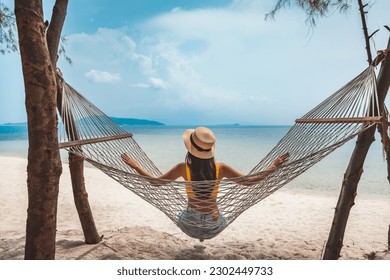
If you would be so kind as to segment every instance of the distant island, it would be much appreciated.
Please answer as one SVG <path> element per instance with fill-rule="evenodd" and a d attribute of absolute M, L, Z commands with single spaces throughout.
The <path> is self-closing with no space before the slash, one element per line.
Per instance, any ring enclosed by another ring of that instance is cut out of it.
<path fill-rule="evenodd" d="M 166 124 L 157 121 L 141 119 L 129 118 L 122 118 L 110 117 L 116 124 L 121 125 L 126 125 L 130 126 L 135 125 L 156 126 L 161 126 Z M 0 126 L 15 127 L 23 127 L 27 128 L 27 124 L 28 123 L 25 122 L 21 123 L 8 123 L 0 124 Z"/>
<path fill-rule="evenodd" d="M 166 125 L 162 123 L 157 121 L 148 120 L 142 119 L 126 118 L 122 118 L 110 117 L 113 121 L 119 125 L 126 125 L 130 126 L 135 125 L 146 125 L 155 126 L 159 126 Z"/>
<path fill-rule="evenodd" d="M 240 124 L 238 123 L 235 123 L 231 124 L 217 124 L 216 126 L 222 127 L 225 126 L 229 127 L 234 126 L 240 126 Z"/>
<path fill-rule="evenodd" d="M 28 138 L 28 127 L 26 122 L 20 122 L 18 123 L 6 123 L 0 124 L 0 141 L 5 140 L 23 140 Z M 156 121 L 140 119 L 128 118 L 120 118 L 110 117 L 114 122 L 120 126 L 164 126 L 165 124 Z"/>
<path fill-rule="evenodd" d="M 27 122 L 22 122 L 18 123 L 8 123 L 0 124 L 0 125 L 7 126 L 23 126 L 27 127 Z"/>

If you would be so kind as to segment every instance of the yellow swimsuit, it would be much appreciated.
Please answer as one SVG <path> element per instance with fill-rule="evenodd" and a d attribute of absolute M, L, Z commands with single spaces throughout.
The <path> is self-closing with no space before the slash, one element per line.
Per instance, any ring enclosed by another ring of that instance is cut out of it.
<path fill-rule="evenodd" d="M 191 184 L 187 184 L 186 187 L 186 192 L 188 197 L 195 197 L 197 196 L 193 190 L 193 189 Z M 213 197 L 217 197 L 219 188 L 219 184 L 215 184 L 215 186 L 210 196 Z M 188 164 L 186 164 L 186 173 L 187 181 L 191 181 L 191 175 L 190 168 Z M 217 163 L 215 164 L 216 172 L 216 178 L 220 177 L 219 176 L 219 164 Z"/>
<path fill-rule="evenodd" d="M 217 182 L 214 186 L 210 195 L 205 197 L 200 196 L 195 193 L 191 184 L 189 182 L 186 186 L 186 191 L 188 198 L 188 206 L 194 210 L 204 214 L 211 214 L 214 220 L 218 220 L 219 212 L 216 199 L 218 195 L 219 189 L 219 185 Z M 186 164 L 186 171 L 187 181 L 191 181 L 191 175 L 190 168 L 188 164 Z M 220 167 L 218 163 L 215 164 L 216 170 L 216 179 L 219 175 L 219 171 Z"/>

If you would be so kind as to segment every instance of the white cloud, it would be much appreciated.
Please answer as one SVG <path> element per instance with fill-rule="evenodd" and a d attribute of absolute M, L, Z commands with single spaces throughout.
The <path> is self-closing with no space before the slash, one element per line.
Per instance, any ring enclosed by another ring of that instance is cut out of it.
<path fill-rule="evenodd" d="M 176 7 L 172 9 L 171 12 L 173 13 L 182 11 L 183 10 L 179 7 Z"/>
<path fill-rule="evenodd" d="M 131 87 L 137 88 L 146 89 L 150 88 L 150 85 L 145 83 L 138 83 L 134 84 L 131 84 Z"/>
<path fill-rule="evenodd" d="M 148 81 L 148 83 L 135 83 L 130 85 L 131 87 L 143 89 L 148 89 L 163 90 L 167 90 L 170 86 L 168 85 L 170 84 L 165 81 L 159 78 L 154 77 L 150 77 Z"/>
<path fill-rule="evenodd" d="M 121 78 L 120 74 L 116 74 L 107 72 L 106 71 L 90 70 L 89 72 L 85 73 L 85 76 L 92 81 L 96 83 L 116 83 L 120 81 L 122 79 Z"/>
<path fill-rule="evenodd" d="M 125 48 L 120 52 L 123 53 L 125 57 L 129 58 L 130 60 L 138 65 L 139 65 L 141 71 L 145 74 L 149 74 L 149 75 L 153 73 L 153 67 L 151 58 L 138 52 L 137 51 L 137 45 L 135 41 L 130 37 L 126 35 L 121 38 L 125 44 Z M 121 40 L 118 37 L 119 41 Z"/>
<path fill-rule="evenodd" d="M 222 37 L 229 38 L 238 38 L 231 35 L 240 34 L 241 38 L 244 34 L 248 35 L 261 34 L 261 29 L 258 27 L 264 24 L 264 18 L 260 15 L 250 11 L 239 13 L 232 9 L 229 8 L 225 9 L 200 9 L 191 11 L 183 10 L 175 10 L 174 12 L 168 13 L 152 19 L 143 26 L 149 30 L 152 30 L 160 32 L 161 38 L 165 37 L 170 39 L 174 36 L 185 40 L 190 39 L 203 39 L 210 40 L 215 43 Z"/>
<path fill-rule="evenodd" d="M 255 16 L 237 14 L 231 9 L 183 11 L 177 8 L 174 12 L 154 19 L 141 27 L 141 33 L 145 35 L 136 40 L 124 29 L 100 29 L 94 34 L 82 35 L 83 49 L 91 50 L 92 54 L 79 56 L 84 58 L 90 56 L 94 67 L 115 69 L 120 74 L 112 74 L 105 72 L 89 71 L 86 76 L 95 82 L 110 81 L 110 77 L 126 80 L 132 90 L 116 88 L 116 94 L 125 96 L 129 103 L 141 109 L 143 100 L 149 99 L 146 106 L 160 106 L 166 114 L 174 114 L 177 107 L 189 110 L 206 119 L 209 114 L 221 119 L 229 117 L 231 121 L 240 122 L 246 117 L 253 119 L 253 115 L 258 114 L 260 108 L 274 102 L 275 98 L 269 98 L 270 92 L 257 91 L 256 85 L 251 85 L 250 73 L 261 72 L 255 58 L 260 54 L 260 50 L 247 50 L 247 45 L 251 46 L 258 43 L 259 39 L 257 35 L 260 19 Z M 224 123 L 224 121 L 215 119 L 215 123 Z M 145 32 L 145 28 L 154 30 Z M 252 27 L 252 22 L 258 22 Z M 153 93 L 153 99 L 149 98 Z"/>
<path fill-rule="evenodd" d="M 95 34 L 82 34 L 72 35 L 68 46 L 78 54 L 68 53 L 77 62 L 81 63 L 87 69 L 110 69 L 117 74 L 94 70 L 83 70 L 87 77 L 95 82 L 111 82 L 126 81 L 124 88 L 116 87 L 115 93 L 124 104 L 115 104 L 115 112 L 119 112 L 121 105 L 125 116 L 130 103 L 133 113 L 150 111 L 150 114 L 160 114 L 156 119 L 177 121 L 178 108 L 184 112 L 192 112 L 198 118 L 209 119 L 216 123 L 223 123 L 227 120 L 243 123 L 290 123 L 328 94 L 351 77 L 351 69 L 359 69 L 356 65 L 357 57 L 361 56 L 354 46 L 361 37 L 355 35 L 349 40 L 340 40 L 352 26 L 359 26 L 344 17 L 329 20 L 325 25 L 319 24 L 310 40 L 306 36 L 308 30 L 304 23 L 306 17 L 293 10 L 283 9 L 275 21 L 264 21 L 264 15 L 272 9 L 272 5 L 266 6 L 265 1 L 243 0 L 234 0 L 232 5 L 227 8 L 186 10 L 176 8 L 169 12 L 137 25 L 135 34 L 126 28 L 116 29 L 99 29 Z M 274 113 L 276 108 L 283 114 Z M 113 106 L 109 101 L 104 106 Z M 183 123 L 189 120 L 180 119 Z"/>
<path fill-rule="evenodd" d="M 151 77 L 150 78 L 150 84 L 152 88 L 156 89 L 160 89 L 167 90 L 169 88 L 169 84 L 163 80 L 159 78 Z"/>
<path fill-rule="evenodd" d="M 110 90 L 111 83 L 117 83 L 109 101 L 106 94 L 96 94 L 92 97 L 103 105 L 107 113 L 155 118 L 167 123 L 186 123 L 209 119 L 211 123 L 225 123 L 228 118 L 233 122 L 252 122 L 259 123 L 259 119 L 270 118 L 272 123 L 289 123 L 347 81 L 365 67 L 366 61 L 359 16 L 354 10 L 348 16 L 336 14 L 320 20 L 311 37 L 307 37 L 308 28 L 305 24 L 305 15 L 297 9 L 282 9 L 275 20 L 264 21 L 264 15 L 272 9 L 275 1 L 243 0 L 232 0 L 229 7 L 186 10 L 177 7 L 167 13 L 152 17 L 146 22 L 136 22 L 133 26 L 114 29 L 100 28 L 92 34 L 82 33 L 68 35 L 67 53 L 75 63 L 71 66 L 60 61 L 66 80 L 78 87 L 98 93 Z M 371 21 L 371 30 L 383 25 L 388 16 L 389 1 L 379 1 L 370 9 Z M 377 48 L 381 49 L 387 45 L 388 32 L 383 29 L 374 36 Z M 197 117 L 185 119 L 179 112 L 190 112 Z M 345 34 L 349 34 L 349 39 L 345 41 Z M 100 71 L 95 69 L 109 69 L 109 71 Z M 87 79 L 95 83 L 87 83 Z"/>

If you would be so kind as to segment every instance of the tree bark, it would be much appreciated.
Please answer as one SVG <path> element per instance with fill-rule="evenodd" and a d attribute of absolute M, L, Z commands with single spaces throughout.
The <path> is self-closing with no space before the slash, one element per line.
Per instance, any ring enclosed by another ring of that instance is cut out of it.
<path fill-rule="evenodd" d="M 88 195 L 86 191 L 84 177 L 84 162 L 83 158 L 69 152 L 69 166 L 71 174 L 72 186 L 74 198 L 75 203 L 84 234 L 85 242 L 88 244 L 96 244 L 100 242 L 101 238 L 97 232 L 91 209 L 88 200 Z"/>
<path fill-rule="evenodd" d="M 59 42 L 60 42 L 62 29 L 64 24 L 67 12 L 68 0 L 56 0 L 53 10 L 50 25 L 48 26 L 46 39 L 47 41 L 50 57 L 54 69 L 56 69 L 56 66 L 58 58 L 58 54 Z"/>
<path fill-rule="evenodd" d="M 56 83 L 55 70 L 51 62 L 45 35 L 46 29 L 43 18 L 42 1 L 36 0 L 15 0 L 15 12 L 18 32 L 26 99 L 25 98 L 28 126 L 28 156 L 27 175 L 28 201 L 25 254 L 25 259 L 55 259 L 55 244 L 57 217 L 57 205 L 59 185 L 59 179 L 62 172 L 62 168 L 59 151 L 57 131 L 56 98 Z"/>
<path fill-rule="evenodd" d="M 390 226 L 389 224 L 388 235 L 388 249 L 386 250 L 390 251 Z"/>
<path fill-rule="evenodd" d="M 87 191 L 86 193 L 83 168 L 84 168 L 83 159 L 73 154 L 69 153 L 69 165 L 70 171 L 75 204 L 76 206 L 86 242 L 88 244 L 94 244 L 99 243 L 101 239 L 97 231 L 91 210 L 89 205 Z M 65 20 L 68 0 L 57 0 L 54 7 L 51 21 L 47 33 L 47 39 L 51 60 L 54 67 L 56 64 L 59 44 L 61 35 L 61 31 Z M 61 78 L 57 77 L 57 105 L 59 112 L 61 112 L 62 102 L 62 82 Z M 76 138 L 78 138 L 76 129 L 74 126 L 71 131 L 75 131 Z M 70 139 L 74 141 L 79 139 Z"/>
<path fill-rule="evenodd" d="M 363 165 L 368 151 L 374 139 L 375 127 L 373 127 L 359 135 L 355 147 L 345 174 L 339 198 L 337 204 L 331 229 L 326 246 L 323 258 L 325 260 L 334 260 L 339 258 L 341 249 L 343 245 L 343 239 L 351 207 L 355 204 L 354 200 L 356 195 L 357 187 L 358 183 L 363 172 Z M 377 81 L 377 86 L 380 110 L 382 111 L 384 107 L 384 103 L 390 84 L 390 56 L 388 55 L 382 63 L 379 75 Z M 390 39 L 388 43 L 388 49 L 390 46 Z"/>

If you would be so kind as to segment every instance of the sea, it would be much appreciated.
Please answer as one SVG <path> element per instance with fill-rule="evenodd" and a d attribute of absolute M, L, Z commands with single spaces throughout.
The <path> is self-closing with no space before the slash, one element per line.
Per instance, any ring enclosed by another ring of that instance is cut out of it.
<path fill-rule="evenodd" d="M 250 171 L 279 141 L 289 130 L 291 126 L 271 126 L 220 125 L 216 126 L 209 126 L 214 132 L 216 136 L 216 161 L 224 162 L 245 173 Z M 355 143 L 356 139 L 352 139 L 334 152 L 282 188 L 295 192 L 314 193 L 318 195 L 338 195 L 340 191 L 344 174 L 348 165 Z M 182 138 L 184 131 L 195 126 L 177 126 L 164 125 L 160 126 L 128 126 L 127 130 L 132 132 L 136 141 L 161 171 L 166 171 L 174 165 L 184 160 L 186 152 Z M 357 196 L 365 198 L 390 199 L 390 185 L 387 180 L 387 165 L 381 146 L 380 136 L 376 134 L 376 140 L 372 145 L 365 161 L 364 171 L 358 186 Z M 0 156 L 27 158 L 28 146 L 27 131 L 19 126 L 5 125 L 0 125 Z M 67 161 L 67 153 L 62 150 L 61 155 L 63 161 Z"/>

